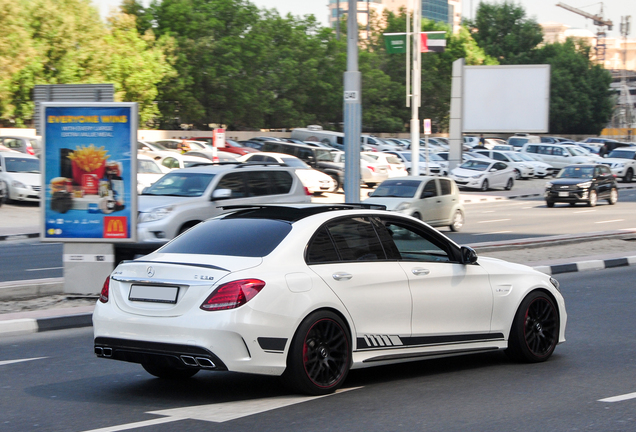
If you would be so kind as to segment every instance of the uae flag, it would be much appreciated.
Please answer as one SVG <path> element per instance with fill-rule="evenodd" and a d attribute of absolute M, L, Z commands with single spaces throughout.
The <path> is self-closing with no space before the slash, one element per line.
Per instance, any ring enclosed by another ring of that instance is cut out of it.
<path fill-rule="evenodd" d="M 421 32 L 421 52 L 444 52 L 446 45 L 446 32 L 442 31 L 436 31 L 432 32 Z"/>

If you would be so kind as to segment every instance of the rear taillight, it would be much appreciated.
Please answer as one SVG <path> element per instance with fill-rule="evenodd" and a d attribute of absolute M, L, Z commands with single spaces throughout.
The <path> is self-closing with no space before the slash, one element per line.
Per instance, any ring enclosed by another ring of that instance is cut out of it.
<path fill-rule="evenodd" d="M 373 166 L 367 165 L 367 168 L 373 172 L 375 172 L 375 167 Z"/>
<path fill-rule="evenodd" d="M 311 196 L 313 195 L 306 186 L 305 188 L 304 186 L 305 193 L 306 195 Z"/>
<path fill-rule="evenodd" d="M 248 302 L 260 292 L 266 283 L 257 279 L 243 279 L 224 284 L 217 288 L 203 303 L 200 307 L 202 310 L 209 311 L 227 310 L 237 308 Z"/>
<path fill-rule="evenodd" d="M 31 155 L 35 155 L 34 149 L 31 147 L 27 147 L 26 149 L 28 154 Z"/>
<path fill-rule="evenodd" d="M 109 285 L 110 277 L 107 277 L 103 285 L 99 299 L 99 301 L 103 303 L 107 303 L 109 299 Z"/>

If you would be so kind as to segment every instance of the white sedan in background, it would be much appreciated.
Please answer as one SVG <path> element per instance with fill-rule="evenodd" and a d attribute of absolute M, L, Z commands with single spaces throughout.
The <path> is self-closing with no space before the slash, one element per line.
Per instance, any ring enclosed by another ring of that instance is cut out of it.
<path fill-rule="evenodd" d="M 388 166 L 388 177 L 391 178 L 395 177 L 408 176 L 405 165 L 401 162 L 399 158 L 391 154 L 387 154 L 384 152 L 364 152 L 360 154 L 372 159 L 378 163 L 384 165 Z"/>
<path fill-rule="evenodd" d="M 553 169 L 552 165 L 549 164 L 540 160 L 530 153 L 516 152 L 517 155 L 526 163 L 533 167 L 534 171 L 534 176 L 538 178 L 543 178 L 549 175 L 551 175 L 554 169 Z"/>
<path fill-rule="evenodd" d="M 486 191 L 492 187 L 502 187 L 506 190 L 510 190 L 513 186 L 516 173 L 514 169 L 506 163 L 489 159 L 475 159 L 465 162 L 451 171 L 450 176 L 460 188 L 463 187 L 477 189 Z"/>
<path fill-rule="evenodd" d="M 209 159 L 197 156 L 193 156 L 186 154 L 178 154 L 175 153 L 165 156 L 158 160 L 158 163 L 161 167 L 163 172 L 168 172 L 174 169 L 186 168 L 192 166 L 199 164 L 210 164 L 212 163 Z"/>
<path fill-rule="evenodd" d="M 280 153 L 268 152 L 261 152 L 257 153 L 249 153 L 236 159 L 241 162 L 264 163 L 274 163 L 296 168 L 295 172 L 302 183 L 308 190 L 311 194 L 318 195 L 325 192 L 332 191 L 335 187 L 334 180 L 328 175 L 312 168 L 300 159 L 294 156 Z"/>
<path fill-rule="evenodd" d="M 138 193 L 142 193 L 143 189 L 150 186 L 165 174 L 165 173 L 154 159 L 148 156 L 137 154 L 137 187 Z"/>

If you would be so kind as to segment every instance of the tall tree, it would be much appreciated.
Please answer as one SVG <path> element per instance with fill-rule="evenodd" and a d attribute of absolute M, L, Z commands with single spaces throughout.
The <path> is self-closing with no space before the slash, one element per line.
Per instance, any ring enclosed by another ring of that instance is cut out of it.
<path fill-rule="evenodd" d="M 483 48 L 486 54 L 498 60 L 500 64 L 524 64 L 531 60 L 532 52 L 543 40 L 543 32 L 541 26 L 533 19 L 526 18 L 526 13 L 523 7 L 512 2 L 505 1 L 501 3 L 486 3 L 480 1 L 474 20 L 467 20 L 466 24 L 472 32 L 473 37 L 479 46 Z"/>
<path fill-rule="evenodd" d="M 610 92 L 611 74 L 600 66 L 592 63 L 589 55 L 590 47 L 577 45 L 574 40 L 569 39 L 564 43 L 547 44 L 536 51 L 534 60 L 538 63 L 551 65 L 550 117 L 549 124 L 550 132 L 557 134 L 598 134 L 612 117 L 613 103 Z"/>

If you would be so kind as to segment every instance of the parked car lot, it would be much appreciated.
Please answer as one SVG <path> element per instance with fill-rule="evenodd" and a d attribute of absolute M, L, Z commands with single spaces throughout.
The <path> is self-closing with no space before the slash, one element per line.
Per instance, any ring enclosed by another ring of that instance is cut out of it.
<path fill-rule="evenodd" d="M 453 231 L 459 231 L 464 224 L 465 211 L 461 201 L 458 187 L 453 180 L 445 177 L 420 176 L 416 177 L 405 177 L 389 179 L 380 184 L 373 192 L 369 194 L 369 198 L 363 201 L 366 204 L 385 205 L 387 210 L 394 211 L 416 218 L 436 227 L 447 226 Z"/>
<path fill-rule="evenodd" d="M 18 201 L 22 201 L 39 202 L 41 195 L 41 180 L 40 161 L 37 157 L 27 154 L 15 152 L 0 152 L 0 183 L 2 183 L 2 187 L 6 192 L 6 196 L 5 201 L 13 200 Z"/>
<path fill-rule="evenodd" d="M 514 182 L 515 172 L 512 167 L 503 162 L 497 161 L 490 159 L 481 159 L 477 158 L 465 162 L 451 171 L 450 177 L 456 182 L 459 187 L 466 187 L 486 191 L 492 187 L 502 187 L 506 190 L 512 189 Z"/>
<path fill-rule="evenodd" d="M 295 156 L 278 153 L 259 152 L 259 153 L 246 154 L 237 159 L 242 162 L 263 163 L 272 163 L 295 168 L 297 174 L 304 186 L 308 189 L 311 194 L 318 195 L 327 192 L 334 191 L 335 187 L 335 183 L 330 176 L 320 171 L 314 169 Z"/>
<path fill-rule="evenodd" d="M 350 369 L 437 357 L 503 350 L 513 359 L 531 363 L 548 360 L 558 344 L 564 342 L 567 313 L 556 279 L 525 266 L 477 256 L 471 248 L 461 247 L 430 226 L 407 216 L 357 205 L 324 205 L 248 206 L 200 224 L 145 258 L 120 264 L 106 280 L 93 314 L 94 350 L 98 357 L 141 364 L 148 373 L 161 378 L 188 378 L 202 370 L 227 371 L 280 376 L 296 391 L 313 395 L 329 394 L 342 386 Z"/>
<path fill-rule="evenodd" d="M 594 207 L 599 199 L 606 199 L 611 206 L 618 201 L 618 187 L 614 176 L 608 166 L 599 164 L 581 164 L 566 167 L 562 169 L 556 178 L 546 183 L 545 198 L 547 207 L 554 207 L 555 203 L 560 202 L 568 203 L 574 205 L 580 202 L 585 202 L 589 207 Z"/>

